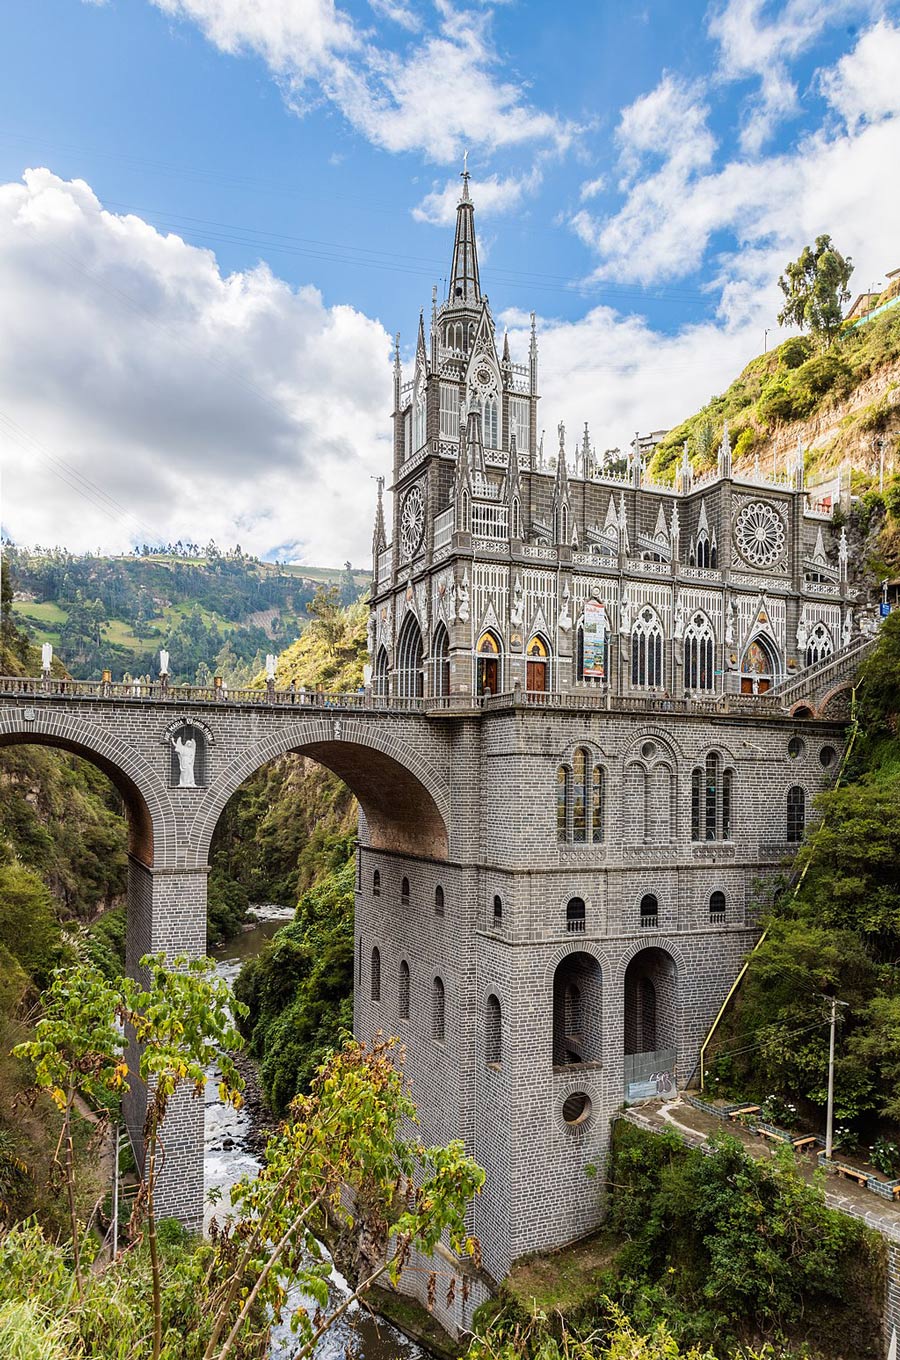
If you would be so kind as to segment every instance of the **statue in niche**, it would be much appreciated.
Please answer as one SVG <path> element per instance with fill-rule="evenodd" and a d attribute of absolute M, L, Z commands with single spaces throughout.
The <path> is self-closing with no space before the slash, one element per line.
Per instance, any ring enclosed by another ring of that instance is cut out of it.
<path fill-rule="evenodd" d="M 179 771 L 178 787 L 185 788 L 197 788 L 195 777 L 195 764 L 197 748 L 197 742 L 190 728 L 184 728 L 181 733 L 172 738 L 172 743 L 178 761 Z"/>

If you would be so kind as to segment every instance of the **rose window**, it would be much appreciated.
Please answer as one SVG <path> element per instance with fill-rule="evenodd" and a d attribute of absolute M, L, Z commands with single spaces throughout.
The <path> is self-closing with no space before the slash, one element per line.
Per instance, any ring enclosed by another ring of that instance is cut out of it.
<path fill-rule="evenodd" d="M 419 548 L 423 535 L 425 520 L 425 503 L 422 489 L 418 486 L 414 486 L 405 497 L 401 510 L 400 535 L 402 552 L 405 559 L 411 558 Z"/>
<path fill-rule="evenodd" d="M 785 547 L 785 531 L 782 518 L 772 506 L 763 502 L 753 502 L 742 509 L 736 520 L 735 537 L 740 554 L 753 566 L 768 567 L 773 565 L 782 557 Z"/>

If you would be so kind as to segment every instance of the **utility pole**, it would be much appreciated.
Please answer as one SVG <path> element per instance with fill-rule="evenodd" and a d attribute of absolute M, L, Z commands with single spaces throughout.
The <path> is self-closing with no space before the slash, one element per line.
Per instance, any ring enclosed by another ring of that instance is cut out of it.
<path fill-rule="evenodd" d="M 832 1158 L 833 1138 L 833 1110 L 835 1039 L 837 1006 L 847 1006 L 847 1002 L 840 1002 L 834 997 L 826 998 L 830 1003 L 831 1008 L 830 1017 L 830 1030 L 826 1130 L 825 1160 L 829 1162 Z"/>

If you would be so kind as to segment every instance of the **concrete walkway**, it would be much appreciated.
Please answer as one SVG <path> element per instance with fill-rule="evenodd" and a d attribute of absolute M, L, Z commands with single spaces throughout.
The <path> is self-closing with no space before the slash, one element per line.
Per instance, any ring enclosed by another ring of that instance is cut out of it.
<path fill-rule="evenodd" d="M 702 1146 L 714 1133 L 726 1131 L 742 1142 L 749 1154 L 759 1160 L 771 1160 L 777 1150 L 770 1142 L 753 1133 L 736 1120 L 721 1120 L 698 1109 L 677 1096 L 642 1102 L 624 1111 L 623 1117 L 637 1126 L 657 1132 L 672 1128 L 689 1146 Z M 862 1221 L 891 1241 L 900 1245 L 900 1205 L 890 1203 L 854 1182 L 834 1174 L 827 1174 L 825 1184 L 825 1198 L 828 1206 Z M 797 1165 L 806 1180 L 812 1181 L 817 1168 L 817 1147 L 812 1152 L 800 1151 L 795 1154 Z"/>

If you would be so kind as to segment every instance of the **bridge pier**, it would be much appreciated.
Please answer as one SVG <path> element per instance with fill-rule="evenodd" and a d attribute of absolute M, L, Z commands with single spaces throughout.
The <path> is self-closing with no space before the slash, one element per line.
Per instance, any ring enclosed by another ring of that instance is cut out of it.
<path fill-rule="evenodd" d="M 139 959 L 147 953 L 165 952 L 170 958 L 185 955 L 193 959 L 206 953 L 206 901 L 208 868 L 150 868 L 132 856 L 129 862 L 126 944 L 126 969 L 130 976 L 141 978 Z M 203 1224 L 204 1186 L 204 1100 L 183 1089 L 170 1103 L 162 1135 L 164 1157 L 156 1195 L 157 1215 L 176 1217 L 190 1230 L 199 1231 Z M 144 1084 L 132 1075 L 130 1091 L 123 1104 L 125 1120 L 138 1165 L 143 1159 L 143 1129 L 148 1096 Z M 129 1044 L 128 1061 L 132 1074 L 137 1072 L 139 1056 L 136 1044 Z"/>

